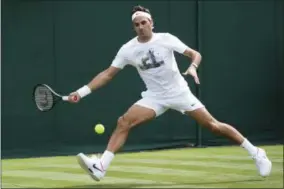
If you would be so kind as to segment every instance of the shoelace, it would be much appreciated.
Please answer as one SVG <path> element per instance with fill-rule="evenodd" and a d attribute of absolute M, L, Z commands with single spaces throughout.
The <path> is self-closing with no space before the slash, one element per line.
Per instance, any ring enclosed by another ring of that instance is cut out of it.
<path fill-rule="evenodd" d="M 259 148 L 257 148 L 257 150 L 256 154 L 252 156 L 252 159 L 255 160 L 257 159 L 259 151 Z"/>

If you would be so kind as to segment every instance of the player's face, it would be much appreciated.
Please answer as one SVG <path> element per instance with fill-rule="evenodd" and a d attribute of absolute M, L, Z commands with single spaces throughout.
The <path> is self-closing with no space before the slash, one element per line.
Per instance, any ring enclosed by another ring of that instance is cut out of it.
<path fill-rule="evenodd" d="M 139 17 L 136 17 L 133 21 L 134 28 L 136 32 L 139 37 L 146 37 L 151 36 L 152 32 L 152 30 L 153 22 L 147 18 L 146 18 L 142 16 L 137 16 Z"/>

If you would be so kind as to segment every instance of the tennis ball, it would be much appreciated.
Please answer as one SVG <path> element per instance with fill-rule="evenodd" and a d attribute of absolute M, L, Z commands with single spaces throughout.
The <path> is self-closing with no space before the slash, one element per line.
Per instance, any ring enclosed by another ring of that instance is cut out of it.
<path fill-rule="evenodd" d="M 101 124 L 96 124 L 96 127 L 95 125 L 94 129 L 97 134 L 103 134 L 105 130 L 104 126 Z"/>

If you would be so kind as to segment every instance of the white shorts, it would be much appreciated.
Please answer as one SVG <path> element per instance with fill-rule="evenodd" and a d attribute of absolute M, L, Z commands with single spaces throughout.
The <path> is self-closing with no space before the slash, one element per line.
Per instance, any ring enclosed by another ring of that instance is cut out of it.
<path fill-rule="evenodd" d="M 204 106 L 194 95 L 191 91 L 186 91 L 181 94 L 174 97 L 166 98 L 161 98 L 144 96 L 142 99 L 138 100 L 135 104 L 148 108 L 153 109 L 155 112 L 157 117 L 161 115 L 169 109 L 171 109 L 176 110 L 184 114 L 187 111 L 193 111 L 200 108 L 204 107 Z"/>

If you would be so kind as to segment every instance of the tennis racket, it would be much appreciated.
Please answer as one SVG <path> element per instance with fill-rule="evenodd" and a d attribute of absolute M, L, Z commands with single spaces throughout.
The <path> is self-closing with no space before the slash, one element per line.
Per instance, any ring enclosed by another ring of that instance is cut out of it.
<path fill-rule="evenodd" d="M 33 95 L 34 101 L 38 109 L 43 112 L 51 110 L 58 102 L 63 101 L 68 101 L 68 96 L 64 96 L 57 93 L 49 86 L 46 84 L 37 84 L 34 88 Z"/>

